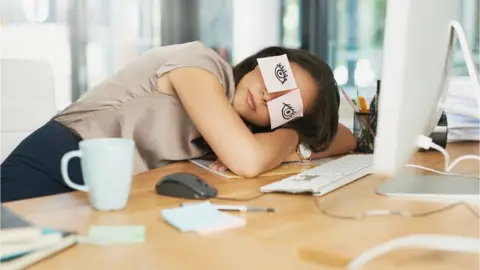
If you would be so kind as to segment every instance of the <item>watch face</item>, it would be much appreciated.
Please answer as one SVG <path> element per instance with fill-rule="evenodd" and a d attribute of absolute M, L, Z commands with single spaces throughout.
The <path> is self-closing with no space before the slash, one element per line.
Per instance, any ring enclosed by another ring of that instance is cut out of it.
<path fill-rule="evenodd" d="M 302 144 L 300 146 L 300 151 L 303 157 L 308 158 L 311 156 L 311 151 L 306 147 Z"/>

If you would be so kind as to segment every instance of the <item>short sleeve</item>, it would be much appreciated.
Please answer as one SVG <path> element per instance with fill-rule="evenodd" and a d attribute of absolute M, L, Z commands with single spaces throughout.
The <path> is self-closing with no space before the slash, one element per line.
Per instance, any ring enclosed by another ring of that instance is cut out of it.
<path fill-rule="evenodd" d="M 215 75 L 226 90 L 227 97 L 231 100 L 233 97 L 235 89 L 233 73 L 233 70 L 229 63 L 225 61 L 222 57 L 199 41 L 187 43 L 170 57 L 156 72 L 157 77 L 159 77 L 163 74 L 181 67 L 195 67 L 203 69 Z"/>

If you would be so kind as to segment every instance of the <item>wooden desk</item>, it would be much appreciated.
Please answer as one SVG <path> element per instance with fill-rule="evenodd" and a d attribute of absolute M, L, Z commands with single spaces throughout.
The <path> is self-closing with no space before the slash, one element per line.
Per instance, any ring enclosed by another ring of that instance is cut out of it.
<path fill-rule="evenodd" d="M 278 177 L 236 180 L 219 178 L 202 169 L 188 163 L 178 163 L 136 176 L 134 181 L 128 206 L 124 211 L 103 213 L 91 210 L 85 193 L 77 192 L 5 204 L 37 225 L 77 231 L 86 234 L 90 225 L 146 225 L 146 242 L 141 244 L 101 246 L 78 245 L 35 265 L 32 269 L 270 269 L 333 269 L 326 259 L 324 264 L 302 259 L 298 256 L 298 250 L 304 248 L 320 254 L 330 253 L 350 259 L 354 258 L 370 247 L 398 237 L 421 233 L 451 234 L 479 238 L 479 220 L 461 206 L 443 213 L 421 218 L 385 217 L 373 217 L 360 220 L 343 220 L 333 219 L 318 212 L 310 195 L 269 194 L 247 203 L 252 205 L 271 206 L 277 209 L 277 213 L 251 213 L 243 214 L 247 220 L 246 227 L 222 232 L 209 236 L 200 236 L 194 233 L 181 233 L 163 222 L 159 214 L 161 209 L 177 206 L 182 200 L 158 196 L 154 191 L 154 184 L 164 175 L 179 171 L 189 171 L 199 175 L 218 188 L 221 196 L 236 197 L 248 197 L 257 193 L 260 186 L 275 181 Z M 417 212 L 437 208 L 446 204 L 387 198 L 376 194 L 375 189 L 386 179 L 372 175 L 344 187 L 323 197 L 322 205 L 330 211 L 340 214 L 354 214 L 371 209 L 394 209 Z M 392 252 L 375 260 L 367 265 L 369 269 L 386 269 L 390 267 L 405 269 L 480 269 L 480 256 L 418 249 L 405 249 Z M 412 162 L 440 169 L 443 163 L 441 153 L 417 153 Z M 458 143 L 447 146 L 452 158 L 465 154 L 479 154 L 479 143 Z M 457 167 L 455 171 L 471 174 L 479 174 L 479 163 L 475 161 L 464 161 Z"/>

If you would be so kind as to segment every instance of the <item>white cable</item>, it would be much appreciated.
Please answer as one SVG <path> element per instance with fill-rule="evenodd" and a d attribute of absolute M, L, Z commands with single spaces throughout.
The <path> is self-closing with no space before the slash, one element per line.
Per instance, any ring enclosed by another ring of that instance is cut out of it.
<path fill-rule="evenodd" d="M 449 156 L 448 152 L 446 150 L 440 146 L 432 142 L 430 147 L 436 150 L 437 150 L 443 154 L 444 158 L 444 170 L 447 171 L 448 171 L 447 168 L 448 168 L 449 160 L 450 159 Z"/>
<path fill-rule="evenodd" d="M 422 149 L 428 150 L 431 148 L 435 149 L 443 154 L 444 158 L 444 170 L 446 171 L 447 168 L 449 163 L 449 155 L 447 151 L 443 148 L 437 144 L 434 143 L 432 138 L 429 137 L 424 135 L 419 135 L 416 141 L 417 147 L 424 148 Z"/>
<path fill-rule="evenodd" d="M 423 149 L 427 150 L 431 148 L 435 149 L 443 154 L 444 158 L 444 171 L 441 171 L 421 166 L 413 164 L 406 164 L 405 167 L 409 167 L 421 169 L 433 172 L 444 175 L 459 176 L 465 176 L 465 175 L 458 174 L 449 172 L 460 162 L 464 160 L 472 159 L 476 159 L 480 160 L 480 156 L 470 155 L 465 155 L 460 157 L 456 159 L 449 165 L 449 158 L 450 160 L 449 154 L 446 150 L 437 144 L 434 143 L 432 138 L 423 135 L 417 136 L 417 147 L 423 148 Z M 480 176 L 467 176 L 465 177 L 471 177 L 480 178 Z"/>
<path fill-rule="evenodd" d="M 405 167 L 408 167 L 420 169 L 432 172 L 443 175 L 451 176 L 455 176 L 470 177 L 480 179 L 480 176 L 472 175 L 467 175 L 459 174 L 455 173 L 445 172 L 422 166 L 413 164 L 406 164 Z"/>
<path fill-rule="evenodd" d="M 455 35 L 458 39 L 463 56 L 468 72 L 472 87 L 474 91 L 473 92 L 477 100 L 480 100 L 480 77 L 475 65 L 468 43 L 465 32 L 461 24 L 457 21 L 451 21 L 450 23 L 452 30 L 452 36 L 454 39 Z M 473 118 L 478 119 L 480 114 L 478 110 L 471 110 L 460 107 L 451 108 L 447 107 L 445 103 L 441 101 L 440 107 L 453 113 Z"/>
<path fill-rule="evenodd" d="M 476 96 L 480 98 L 480 78 L 473 60 L 466 36 L 465 32 L 461 24 L 457 21 L 451 21 L 451 26 L 454 31 L 457 35 L 461 50 L 463 54 L 465 62 L 472 84 L 472 86 L 476 88 Z"/>
<path fill-rule="evenodd" d="M 417 147 L 418 147 L 422 148 L 426 150 L 430 149 L 432 142 L 433 144 L 433 139 L 430 137 L 422 135 L 419 135 L 417 138 L 416 143 Z"/>
<path fill-rule="evenodd" d="M 405 237 L 398 238 L 376 246 L 366 251 L 349 263 L 348 269 L 358 269 L 370 261 L 377 257 L 387 253 L 395 249 L 406 247 L 417 247 L 438 250 L 451 251 L 455 252 L 476 253 L 480 252 L 480 239 L 476 238 L 456 236 L 438 235 L 414 235 Z"/>
<path fill-rule="evenodd" d="M 465 155 L 456 159 L 447 167 L 446 171 L 449 172 L 460 162 L 464 160 L 472 159 L 476 159 L 480 161 L 480 156 L 470 155 Z"/>

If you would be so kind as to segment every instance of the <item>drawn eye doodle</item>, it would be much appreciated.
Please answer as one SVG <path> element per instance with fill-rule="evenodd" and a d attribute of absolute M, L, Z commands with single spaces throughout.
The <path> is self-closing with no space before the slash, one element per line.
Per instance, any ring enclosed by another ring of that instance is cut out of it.
<path fill-rule="evenodd" d="M 290 104 L 284 103 L 283 104 L 284 106 L 282 108 L 282 117 L 286 120 L 290 120 L 295 114 L 296 113 L 294 109 Z"/>
<path fill-rule="evenodd" d="M 283 84 L 287 81 L 287 79 L 288 75 L 286 70 L 284 66 L 280 63 L 278 63 L 275 68 L 275 75 L 278 80 Z"/>

